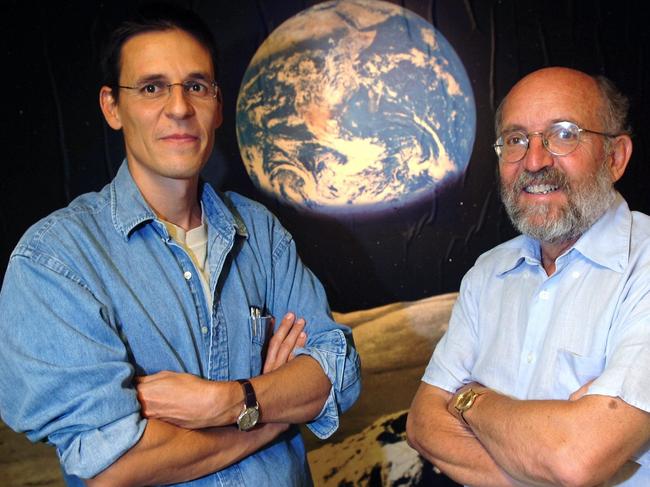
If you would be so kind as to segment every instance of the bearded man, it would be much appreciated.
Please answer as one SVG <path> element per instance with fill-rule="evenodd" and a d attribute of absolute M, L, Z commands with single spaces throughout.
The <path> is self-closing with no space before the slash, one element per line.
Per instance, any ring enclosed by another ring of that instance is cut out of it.
<path fill-rule="evenodd" d="M 448 330 L 436 348 L 412 405 L 406 428 L 410 444 L 448 476 L 465 485 L 650 485 L 650 217 L 630 210 L 613 185 L 623 175 L 633 150 L 626 122 L 628 102 L 607 79 L 564 68 L 544 68 L 525 77 L 514 86 L 496 112 L 497 150 L 502 199 L 512 221 L 522 235 L 483 254 L 464 278 Z"/>

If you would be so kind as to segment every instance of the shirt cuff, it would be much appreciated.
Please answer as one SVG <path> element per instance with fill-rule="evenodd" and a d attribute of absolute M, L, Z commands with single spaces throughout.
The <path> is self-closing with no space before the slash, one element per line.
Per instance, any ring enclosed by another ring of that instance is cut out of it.
<path fill-rule="evenodd" d="M 339 427 L 339 413 L 348 409 L 356 400 L 360 392 L 359 363 L 358 355 L 353 347 L 348 347 L 345 336 L 341 330 L 331 330 L 324 336 L 318 337 L 311 346 L 294 350 L 296 355 L 308 355 L 317 361 L 332 384 L 326 402 L 318 415 L 306 425 L 318 438 L 325 439 L 332 435 Z"/>
<path fill-rule="evenodd" d="M 108 425 L 95 429 L 72 435 L 63 433 L 52 434 L 50 440 L 58 446 L 57 450 L 63 469 L 67 474 L 77 476 L 84 479 L 92 478 L 113 464 L 139 441 L 146 427 L 147 420 L 142 418 L 139 412 L 135 412 Z M 64 436 L 72 436 L 66 440 Z"/>

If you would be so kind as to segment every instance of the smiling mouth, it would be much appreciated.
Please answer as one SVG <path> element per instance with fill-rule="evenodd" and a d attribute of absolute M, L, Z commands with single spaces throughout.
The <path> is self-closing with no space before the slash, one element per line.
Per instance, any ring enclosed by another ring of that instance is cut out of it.
<path fill-rule="evenodd" d="M 530 185 L 523 188 L 526 193 L 536 195 L 544 195 L 558 190 L 559 186 L 555 185 L 543 184 L 538 184 L 534 185 Z"/>

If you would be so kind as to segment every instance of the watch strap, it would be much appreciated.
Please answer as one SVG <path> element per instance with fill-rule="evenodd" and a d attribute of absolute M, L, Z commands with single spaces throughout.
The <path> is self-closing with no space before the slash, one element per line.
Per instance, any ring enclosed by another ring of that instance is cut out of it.
<path fill-rule="evenodd" d="M 246 408 L 252 408 L 258 405 L 255 392 L 252 383 L 247 379 L 238 379 L 237 382 L 241 383 L 244 393 L 244 402 Z"/>

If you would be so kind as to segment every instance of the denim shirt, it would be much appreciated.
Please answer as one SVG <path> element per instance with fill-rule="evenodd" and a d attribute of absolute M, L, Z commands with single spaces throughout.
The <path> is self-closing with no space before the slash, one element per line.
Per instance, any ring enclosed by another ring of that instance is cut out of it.
<path fill-rule="evenodd" d="M 351 407 L 360 392 L 359 361 L 349 329 L 332 321 L 322 285 L 300 261 L 291 236 L 264 207 L 232 192 L 219 197 L 207 183 L 199 188 L 208 230 L 207 261 L 214 304 L 209 310 L 198 272 L 189 256 L 169 235 L 166 228 L 143 199 L 124 162 L 113 182 L 98 193 L 87 193 L 30 228 L 12 253 L 0 295 L 0 409 L 4 422 L 17 431 L 25 432 L 31 441 L 47 441 L 55 445 L 70 485 L 75 477 L 91 478 L 115 462 L 139 440 L 146 426 L 132 380 L 135 375 L 151 374 L 164 370 L 189 373 L 218 382 L 251 377 L 261 374 L 263 345 L 272 331 L 251 328 L 250 306 L 256 306 L 279 318 L 290 310 L 307 320 L 308 344 L 296 352 L 315 358 L 333 385 L 326 404 L 308 427 L 320 438 L 326 438 L 338 428 L 339 413 Z M 274 442 L 228 468 L 186 484 L 194 486 L 239 485 L 311 485 L 303 441 L 295 426 Z"/>
<path fill-rule="evenodd" d="M 483 254 L 463 279 L 458 300 L 454 307 L 447 332 L 439 342 L 423 377 L 425 382 L 451 392 L 474 380 L 511 397 L 531 400 L 566 399 L 583 385 L 593 379 L 587 394 L 617 397 L 637 408 L 650 413 L 650 216 L 630 211 L 622 196 L 617 194 L 616 200 L 604 215 L 570 248 L 557 259 L 555 272 L 549 277 L 542 266 L 540 243 L 526 236 L 520 236 Z M 635 460 L 643 466 L 631 477 L 629 485 L 647 486 L 650 475 L 650 443 L 637 453 Z"/>

